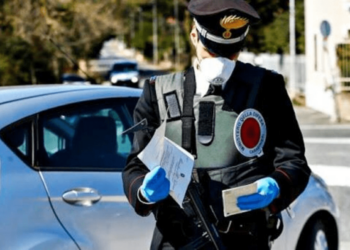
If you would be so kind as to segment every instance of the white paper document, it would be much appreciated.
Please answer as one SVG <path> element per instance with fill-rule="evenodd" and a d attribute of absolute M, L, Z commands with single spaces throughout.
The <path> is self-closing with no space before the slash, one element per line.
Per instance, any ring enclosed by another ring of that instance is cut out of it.
<path fill-rule="evenodd" d="M 154 135 L 148 144 L 143 151 L 139 153 L 138 158 L 151 170 L 156 167 L 159 166 L 163 167 L 166 172 L 166 176 L 170 182 L 170 194 L 175 201 L 182 207 L 182 203 L 188 186 L 191 179 L 192 171 L 194 164 L 194 157 L 188 152 L 181 147 L 165 137 L 165 132 L 166 120 L 161 125 L 156 131 Z"/>
<path fill-rule="evenodd" d="M 241 210 L 237 205 L 237 198 L 240 196 L 253 194 L 257 192 L 257 183 L 253 183 L 251 184 L 237 187 L 229 189 L 227 189 L 222 191 L 223 202 L 224 212 L 224 216 L 227 217 L 232 215 L 241 213 L 249 211 L 250 210 Z"/>

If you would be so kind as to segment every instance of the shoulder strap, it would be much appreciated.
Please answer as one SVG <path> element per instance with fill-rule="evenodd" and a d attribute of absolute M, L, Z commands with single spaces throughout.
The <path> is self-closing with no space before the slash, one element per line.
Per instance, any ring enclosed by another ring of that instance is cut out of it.
<path fill-rule="evenodd" d="M 193 99 L 195 94 L 196 88 L 194 70 L 192 67 L 185 74 L 184 90 L 183 109 L 183 114 L 181 119 L 182 121 L 182 147 L 186 150 L 194 155 L 196 154 L 195 145 L 194 119 L 193 104 Z"/>
<path fill-rule="evenodd" d="M 239 70 L 238 78 L 240 79 L 250 86 L 250 91 L 246 104 L 246 108 L 252 108 L 254 105 L 262 79 L 265 73 L 265 69 L 264 69 L 260 67 L 256 67 L 250 64 L 244 64 L 240 62 L 239 63 L 240 67 L 245 68 L 241 70 Z"/>
<path fill-rule="evenodd" d="M 237 61 L 235 69 L 232 76 L 227 85 L 226 83 L 225 90 L 223 96 L 226 102 L 232 109 L 238 113 L 247 108 L 253 108 L 261 85 L 262 80 L 266 71 L 264 68 L 257 67 L 250 64 L 244 63 Z"/>

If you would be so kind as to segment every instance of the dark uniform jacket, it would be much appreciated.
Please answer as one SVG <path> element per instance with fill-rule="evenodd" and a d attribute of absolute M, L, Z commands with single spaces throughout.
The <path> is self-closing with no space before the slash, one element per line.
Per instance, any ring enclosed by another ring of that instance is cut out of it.
<path fill-rule="evenodd" d="M 280 194 L 269 207 L 272 213 L 276 213 L 286 208 L 305 188 L 308 182 L 310 171 L 304 155 L 305 150 L 302 135 L 289 97 L 285 88 L 284 80 L 281 75 L 264 69 L 263 78 L 259 84 L 253 108 L 259 111 L 265 119 L 267 130 L 267 136 L 262 163 L 270 169 L 266 175 L 275 179 L 280 187 Z M 144 204 L 138 200 L 137 192 L 143 181 L 144 177 L 150 170 L 137 158 L 137 154 L 143 150 L 150 140 L 154 132 L 160 124 L 160 119 L 154 81 L 146 81 L 142 95 L 134 111 L 134 119 L 136 123 L 147 117 L 148 123 L 147 129 L 137 131 L 134 135 L 133 149 L 128 158 L 127 164 L 123 172 L 124 191 L 129 201 L 139 215 L 146 216 L 153 212 L 157 223 L 152 245 L 159 245 L 161 240 L 170 241 L 174 246 L 186 243 L 187 227 L 178 222 L 187 219 L 178 206 L 169 196 L 166 200 L 150 205 Z M 222 93 L 225 100 L 225 106 L 234 110 L 238 113 L 245 109 L 252 89 L 253 66 L 237 62 L 234 72 Z"/>

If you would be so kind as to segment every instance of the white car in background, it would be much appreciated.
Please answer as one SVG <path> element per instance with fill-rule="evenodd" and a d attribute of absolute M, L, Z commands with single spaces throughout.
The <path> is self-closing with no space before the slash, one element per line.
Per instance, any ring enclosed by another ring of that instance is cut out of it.
<path fill-rule="evenodd" d="M 0 250 L 60 250 L 64 249 L 101 250 L 113 250 L 118 249 L 136 250 L 149 249 L 155 221 L 152 215 L 145 218 L 135 214 L 124 194 L 121 173 L 131 148 L 133 133 L 121 133 L 133 125 L 132 113 L 136 103 L 141 94 L 142 89 L 93 85 L 35 85 L 37 86 L 0 87 Z M 284 227 L 282 235 L 273 244 L 273 250 L 299 250 L 338 249 L 338 210 L 322 179 L 313 174 L 305 191 L 291 206 L 289 213 L 283 211 Z"/>
<path fill-rule="evenodd" d="M 122 86 L 135 87 L 135 88 L 139 87 L 139 83 L 140 79 L 138 65 L 137 61 L 124 59 L 120 59 L 113 64 L 111 69 L 109 73 L 109 79 L 112 85 L 118 86 Z"/>

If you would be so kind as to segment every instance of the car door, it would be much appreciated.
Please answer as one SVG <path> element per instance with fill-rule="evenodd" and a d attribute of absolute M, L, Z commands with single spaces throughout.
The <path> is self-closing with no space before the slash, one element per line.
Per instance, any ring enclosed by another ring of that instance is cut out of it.
<path fill-rule="evenodd" d="M 132 134 L 121 134 L 124 130 L 132 125 L 132 111 L 137 99 L 129 98 L 119 98 L 80 103 L 62 107 L 40 114 L 38 121 L 37 132 L 38 138 L 37 163 L 40 168 L 54 210 L 63 225 L 82 249 L 148 249 L 153 231 L 154 221 L 152 217 L 144 218 L 137 216 L 128 202 L 124 194 L 121 176 L 121 172 L 124 166 L 132 145 Z"/>
<path fill-rule="evenodd" d="M 26 249 L 37 250 L 42 250 L 46 249 L 55 250 L 67 249 L 72 250 L 77 250 L 78 248 L 74 242 L 57 220 L 56 216 L 53 212 L 48 199 L 47 194 L 39 173 L 32 166 L 32 146 L 34 117 L 28 117 L 10 124 L 6 127 L 0 130 L 0 249 L 22 250 Z"/>

